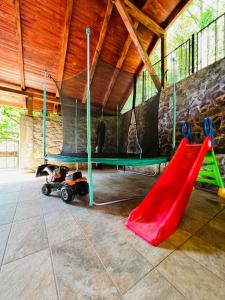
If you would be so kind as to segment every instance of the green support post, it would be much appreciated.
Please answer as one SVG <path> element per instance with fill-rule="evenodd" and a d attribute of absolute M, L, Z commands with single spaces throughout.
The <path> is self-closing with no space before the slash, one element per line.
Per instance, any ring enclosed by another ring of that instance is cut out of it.
<path fill-rule="evenodd" d="M 44 74 L 44 83 L 43 100 L 43 150 L 44 164 L 46 161 L 46 124 L 47 108 L 47 89 L 46 84 L 47 74 L 47 70 L 45 67 Z"/>
<path fill-rule="evenodd" d="M 88 171 L 89 191 L 89 205 L 92 206 L 94 201 L 93 196 L 93 188 L 92 169 L 91 156 L 92 152 L 91 143 L 91 113 L 90 100 L 91 96 L 90 91 L 90 35 L 91 33 L 90 28 L 86 28 L 87 42 L 87 89 L 86 96 L 87 116 L 87 144 L 88 164 Z"/>
<path fill-rule="evenodd" d="M 214 150 L 210 151 L 209 151 L 205 157 L 205 158 L 198 176 L 197 181 L 202 183 L 206 183 L 214 185 L 219 188 L 218 193 L 219 196 L 223 198 L 225 198 L 225 189 L 223 180 L 220 173 L 216 157 L 214 151 Z"/>
<path fill-rule="evenodd" d="M 175 151 L 176 143 L 176 79 L 175 64 L 175 60 L 173 57 L 173 115 L 172 119 L 173 123 L 172 140 L 172 149 L 173 153 Z"/>

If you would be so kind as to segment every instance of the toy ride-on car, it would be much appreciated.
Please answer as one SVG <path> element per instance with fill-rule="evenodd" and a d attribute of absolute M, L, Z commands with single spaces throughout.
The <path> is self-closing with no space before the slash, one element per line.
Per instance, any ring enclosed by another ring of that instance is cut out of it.
<path fill-rule="evenodd" d="M 42 193 L 47 196 L 53 191 L 60 191 L 61 198 L 64 202 L 68 203 L 72 201 L 76 195 L 83 196 L 87 195 L 89 191 L 89 186 L 86 178 L 82 176 L 82 172 L 77 172 L 67 175 L 69 171 L 69 167 L 53 165 L 49 164 L 45 164 L 38 167 L 35 177 L 46 176 L 46 183 L 42 187 Z"/>

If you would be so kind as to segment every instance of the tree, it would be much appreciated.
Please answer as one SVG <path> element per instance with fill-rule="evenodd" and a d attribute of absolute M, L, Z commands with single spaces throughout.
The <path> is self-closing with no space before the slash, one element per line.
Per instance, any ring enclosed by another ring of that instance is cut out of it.
<path fill-rule="evenodd" d="M 0 107 L 0 139 L 18 139 L 19 135 L 19 123 L 20 117 L 22 114 L 26 114 L 24 110 L 7 107 Z"/>

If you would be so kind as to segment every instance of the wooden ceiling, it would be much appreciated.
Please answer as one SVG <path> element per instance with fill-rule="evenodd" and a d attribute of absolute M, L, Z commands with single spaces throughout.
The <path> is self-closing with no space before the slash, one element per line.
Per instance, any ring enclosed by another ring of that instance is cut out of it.
<path fill-rule="evenodd" d="M 118 68 L 131 73 L 138 73 L 143 67 L 142 59 L 132 41 L 116 6 L 109 0 L 2 0 L 0 4 L 0 90 L 4 87 L 9 89 L 11 96 L 19 91 L 25 97 L 33 95 L 34 103 L 32 107 L 36 110 L 41 110 L 41 98 L 44 82 L 44 67 L 57 80 L 64 80 L 74 76 L 86 68 L 86 36 L 85 31 L 86 27 L 91 27 L 91 60 L 93 64 L 92 71 L 93 81 L 100 85 L 96 88 L 99 92 L 94 104 L 103 105 L 111 109 L 115 109 L 117 104 L 121 105 L 127 96 L 121 82 L 117 82 L 120 78 L 114 71 L 109 75 L 97 71 L 94 67 L 98 61 L 102 60 Z M 129 0 L 154 22 L 158 24 L 162 29 L 166 29 L 190 0 Z M 134 18 L 127 3 L 126 8 L 130 15 L 134 26 L 138 32 L 139 39 L 149 55 L 152 51 L 159 37 L 156 33 L 152 32 Z M 52 108 L 58 105 L 57 93 L 54 83 L 49 79 L 47 83 L 48 98 L 52 104 Z M 112 95 L 113 87 L 116 83 L 121 85 L 121 94 L 117 94 L 114 101 Z M 0 106 L 5 101 L 2 97 L 7 91 L 0 95 Z M 85 84 L 82 95 L 85 101 Z M 19 99 L 15 97 L 17 103 Z"/>

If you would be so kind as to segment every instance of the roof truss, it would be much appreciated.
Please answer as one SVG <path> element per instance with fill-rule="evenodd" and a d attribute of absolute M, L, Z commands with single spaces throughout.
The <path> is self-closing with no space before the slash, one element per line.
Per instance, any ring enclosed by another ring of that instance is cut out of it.
<path fill-rule="evenodd" d="M 59 81 L 59 88 L 61 84 L 62 83 L 60 83 L 63 79 L 66 56 L 68 44 L 70 27 L 71 19 L 73 8 L 73 0 L 67 0 L 67 6 L 66 11 L 64 24 L 63 35 L 61 51 L 59 63 L 58 74 L 57 80 Z M 57 91 L 57 96 L 58 94 L 58 89 Z"/>
<path fill-rule="evenodd" d="M 127 29 L 133 42 L 136 47 L 139 54 L 143 62 L 157 89 L 158 90 L 160 90 L 160 86 L 161 86 L 159 79 L 151 63 L 148 55 L 142 44 L 137 31 L 134 27 L 132 23 L 131 17 L 129 15 L 126 9 L 124 2 L 120 0 L 115 0 L 115 5 Z"/>
<path fill-rule="evenodd" d="M 110 96 L 112 90 L 118 77 L 120 69 L 123 65 L 123 63 L 125 59 L 131 44 L 132 40 L 129 34 L 125 43 L 120 57 L 116 65 L 116 69 L 114 71 L 111 79 L 104 97 L 103 102 L 103 107 L 105 107 L 107 103 Z M 134 27 L 136 30 L 138 27 L 138 22 L 135 22 Z"/>
<path fill-rule="evenodd" d="M 165 34 L 165 30 L 161 27 L 153 20 L 148 16 L 145 14 L 140 10 L 133 4 L 128 0 L 124 0 L 124 4 L 125 3 L 127 7 L 126 8 L 127 12 L 135 19 L 139 22 L 141 23 L 152 32 L 158 35 L 159 36 L 161 36 Z"/>
<path fill-rule="evenodd" d="M 93 79 L 96 68 L 97 63 L 101 52 L 102 47 L 106 34 L 106 33 L 110 19 L 113 7 L 111 0 L 108 0 L 107 7 L 103 22 L 97 45 L 95 51 L 94 56 L 92 60 L 91 66 L 90 77 L 90 84 L 91 84 Z M 86 98 L 87 86 L 86 84 L 85 88 L 82 101 L 84 103 L 86 102 Z"/>

